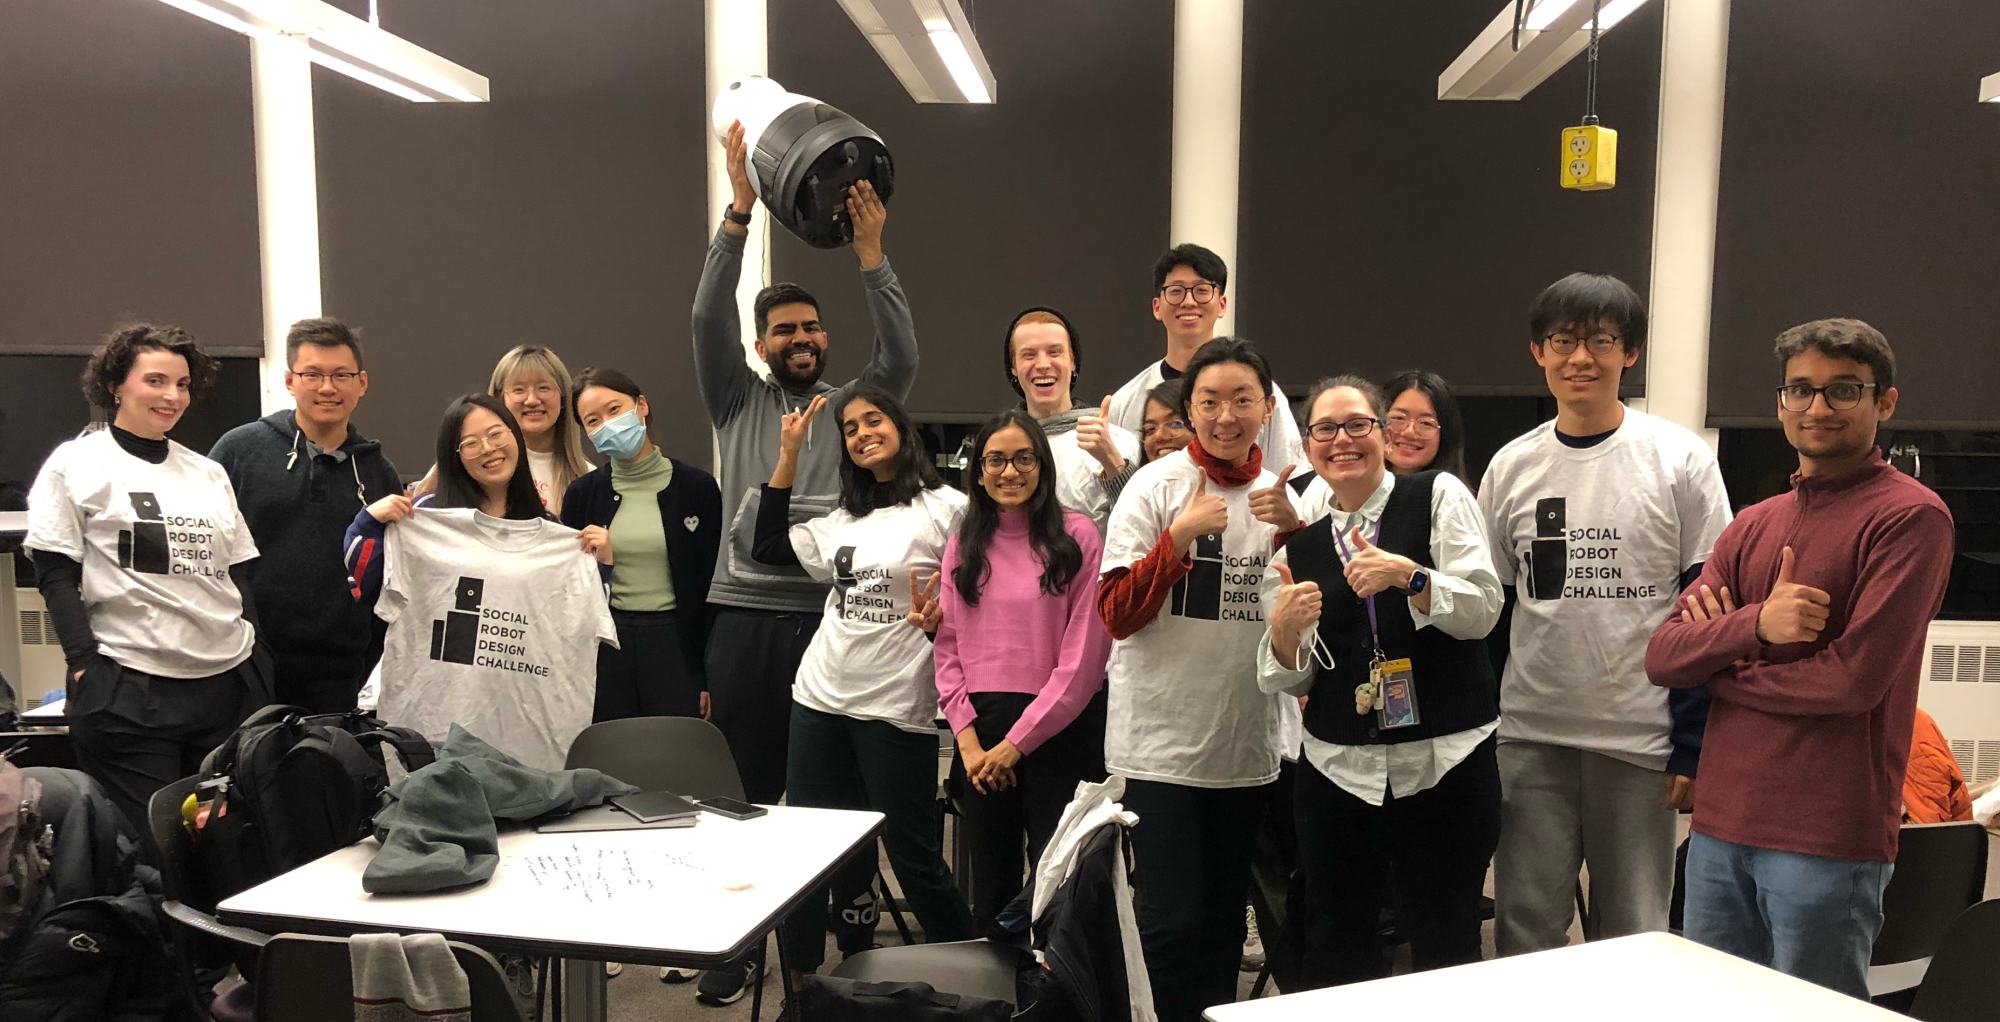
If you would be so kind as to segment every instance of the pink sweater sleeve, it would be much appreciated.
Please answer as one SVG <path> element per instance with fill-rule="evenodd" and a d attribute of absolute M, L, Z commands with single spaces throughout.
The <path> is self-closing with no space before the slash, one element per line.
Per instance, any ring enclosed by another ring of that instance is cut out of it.
<path fill-rule="evenodd" d="M 969 700 L 964 666 L 960 654 L 956 623 L 967 609 L 952 579 L 952 574 L 958 563 L 958 537 L 954 534 L 948 542 L 941 564 L 939 589 L 942 608 L 940 624 L 934 635 L 933 653 L 935 682 L 941 708 L 954 734 L 971 725 L 977 716 Z"/>
<path fill-rule="evenodd" d="M 1072 723 L 1102 686 L 1112 640 L 1097 612 L 1098 581 L 1103 545 L 1094 525 L 1082 515 L 1065 514 L 1065 522 L 1084 554 L 1080 569 L 1065 591 L 1066 624 L 1058 662 L 1048 681 L 1009 731 L 1007 738 L 1024 756 L 1032 753 L 1039 745 Z"/>

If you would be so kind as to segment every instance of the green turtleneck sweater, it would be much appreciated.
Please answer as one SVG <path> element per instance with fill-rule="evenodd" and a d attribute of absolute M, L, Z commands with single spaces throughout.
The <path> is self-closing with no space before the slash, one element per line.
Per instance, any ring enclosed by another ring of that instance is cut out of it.
<path fill-rule="evenodd" d="M 612 554 L 611 607 L 624 611 L 654 612 L 674 609 L 676 602 L 657 494 L 667 487 L 672 477 L 672 463 L 655 448 L 629 462 L 611 461 L 611 476 L 614 490 L 621 498 L 609 528 Z"/>

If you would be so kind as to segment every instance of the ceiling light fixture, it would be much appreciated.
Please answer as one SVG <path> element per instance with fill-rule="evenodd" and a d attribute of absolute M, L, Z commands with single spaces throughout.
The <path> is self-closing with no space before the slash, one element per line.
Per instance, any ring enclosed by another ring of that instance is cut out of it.
<path fill-rule="evenodd" d="M 1515 28 L 1516 4 L 1508 3 L 1438 79 L 1439 100 L 1519 100 L 1589 45 L 1592 4 L 1587 0 L 1542 0 L 1530 4 L 1523 14 L 1517 49 Z M 1600 14 L 1599 34 L 1612 28 L 1644 4 L 1647 0 L 1604 0 Z"/>
<path fill-rule="evenodd" d="M 414 102 L 488 102 L 488 79 L 320 0 L 161 0 L 167 4 L 244 35 L 263 38 L 291 38 L 305 45 L 310 61 Z"/>
<path fill-rule="evenodd" d="M 996 92 L 994 77 L 959 0 L 839 0 L 842 7 L 913 98 L 920 103 L 993 103 Z"/>

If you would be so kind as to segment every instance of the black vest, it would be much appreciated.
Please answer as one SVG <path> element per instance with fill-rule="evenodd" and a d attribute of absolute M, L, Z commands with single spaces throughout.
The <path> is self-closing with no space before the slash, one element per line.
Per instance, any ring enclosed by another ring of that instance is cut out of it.
<path fill-rule="evenodd" d="M 1347 584 L 1330 514 L 1293 534 L 1285 546 L 1294 581 L 1316 581 L 1323 595 L 1319 634 L 1336 666 L 1331 673 L 1321 666 L 1303 715 L 1306 728 L 1318 740 L 1343 745 L 1395 744 L 1438 737 L 1485 725 L 1498 717 L 1492 668 L 1482 640 L 1455 639 L 1436 628 L 1415 629 L 1403 591 L 1391 588 L 1374 596 L 1382 650 L 1389 659 L 1411 658 L 1419 723 L 1406 727 L 1379 731 L 1376 714 L 1354 712 L 1354 688 L 1367 681 L 1374 648 L 1366 606 Z M 1395 477 L 1374 544 L 1431 569 L 1430 549 L 1433 481 L 1438 473 L 1429 471 Z"/>

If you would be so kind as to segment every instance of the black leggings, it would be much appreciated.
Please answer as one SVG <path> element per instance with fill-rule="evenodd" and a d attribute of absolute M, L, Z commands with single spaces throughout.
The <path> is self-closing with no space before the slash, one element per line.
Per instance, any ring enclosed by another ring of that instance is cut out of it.
<path fill-rule="evenodd" d="M 611 611 L 619 641 L 618 647 L 599 644 L 593 722 L 644 716 L 700 716 L 700 682 L 689 669 L 679 634 L 682 611 L 637 612 L 615 610 Z"/>
<path fill-rule="evenodd" d="M 1482 960 L 1480 896 L 1499 835 L 1501 791 L 1495 738 L 1490 736 L 1432 787 L 1409 797 L 1388 796 L 1382 806 L 1373 806 L 1344 790 L 1308 763 L 1301 762 L 1296 784 L 1297 831 L 1306 886 L 1306 944 L 1300 982 L 1305 989 L 1386 977 L 1391 964 L 1378 933 L 1384 889 L 1392 889 L 1398 925 L 1409 938 L 1414 969 L 1423 970 Z"/>
<path fill-rule="evenodd" d="M 1014 765 L 1015 785 L 1001 791 L 980 793 L 965 779 L 963 761 L 953 759 L 953 786 L 963 811 L 971 857 L 973 917 L 976 932 L 983 932 L 1024 886 L 1023 840 L 1026 836 L 1026 868 L 1033 869 L 1080 782 L 1102 782 L 1106 776 L 1103 758 L 1106 698 L 1101 689 L 1068 726 L 1048 739 Z M 973 726 L 981 746 L 989 749 L 1001 742 L 1036 696 L 1010 692 L 975 692 L 968 695 L 977 714 Z"/>
<path fill-rule="evenodd" d="M 1128 779 L 1123 806 L 1140 817 L 1130 834 L 1136 866 L 1138 925 L 1159 1022 L 1199 1022 L 1203 1009 L 1234 1001 L 1246 925 L 1246 906 L 1258 818 L 1264 807 L 1270 785 L 1217 789 Z"/>

